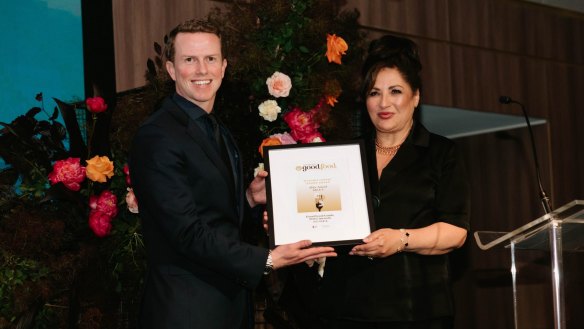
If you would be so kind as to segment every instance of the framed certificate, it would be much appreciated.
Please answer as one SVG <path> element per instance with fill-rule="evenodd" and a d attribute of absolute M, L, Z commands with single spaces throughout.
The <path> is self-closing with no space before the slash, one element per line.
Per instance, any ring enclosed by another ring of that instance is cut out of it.
<path fill-rule="evenodd" d="M 374 228 L 365 154 L 362 140 L 350 142 L 334 142 L 270 146 L 264 147 L 265 167 L 269 174 L 266 180 L 267 200 L 270 246 L 272 247 L 308 239 L 315 245 L 340 245 L 360 243 Z"/>

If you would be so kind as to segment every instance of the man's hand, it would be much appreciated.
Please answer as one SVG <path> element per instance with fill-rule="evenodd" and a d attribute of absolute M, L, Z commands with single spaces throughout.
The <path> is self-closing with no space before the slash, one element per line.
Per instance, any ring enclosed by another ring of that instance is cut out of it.
<path fill-rule="evenodd" d="M 253 180 L 250 184 L 246 191 L 246 197 L 249 204 L 252 208 L 260 204 L 266 204 L 267 201 L 265 185 L 265 179 L 268 175 L 268 171 L 260 171 Z"/>
<path fill-rule="evenodd" d="M 269 233 L 269 225 L 268 221 L 269 219 L 267 211 L 264 211 L 263 214 L 263 218 L 262 222 L 264 230 L 267 233 Z"/>
<path fill-rule="evenodd" d="M 272 250 L 272 260 L 274 269 L 278 269 L 283 267 L 300 263 L 310 260 L 314 260 L 323 257 L 336 257 L 337 255 L 333 247 L 310 247 L 312 242 L 308 240 L 303 240 L 298 242 L 279 246 Z"/>

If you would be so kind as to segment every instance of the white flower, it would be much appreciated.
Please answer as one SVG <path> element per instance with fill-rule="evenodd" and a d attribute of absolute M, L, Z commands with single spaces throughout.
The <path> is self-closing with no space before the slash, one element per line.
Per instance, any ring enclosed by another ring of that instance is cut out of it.
<path fill-rule="evenodd" d="M 256 177 L 260 171 L 264 171 L 264 163 L 258 163 L 258 166 L 254 169 L 254 173 L 253 176 Z"/>
<path fill-rule="evenodd" d="M 266 120 L 272 122 L 276 120 L 278 115 L 281 111 L 281 108 L 280 108 L 275 100 L 267 100 L 263 102 L 258 106 L 260 116 L 261 116 Z"/>
<path fill-rule="evenodd" d="M 317 136 L 312 139 L 311 139 L 309 143 L 320 143 L 325 141 L 323 137 L 321 136 Z"/>
<path fill-rule="evenodd" d="M 266 80 L 266 85 L 267 83 L 269 93 L 274 97 L 278 98 L 279 97 L 285 97 L 289 96 L 289 93 L 292 87 L 292 85 L 290 77 L 283 73 L 279 72 L 275 72 L 273 75 Z"/>

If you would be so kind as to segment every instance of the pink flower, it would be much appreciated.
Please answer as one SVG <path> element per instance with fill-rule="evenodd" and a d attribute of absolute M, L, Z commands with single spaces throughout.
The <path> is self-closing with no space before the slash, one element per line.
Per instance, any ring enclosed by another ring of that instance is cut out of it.
<path fill-rule="evenodd" d="M 276 98 L 281 97 L 285 97 L 289 96 L 289 93 L 292 87 L 292 85 L 290 77 L 280 72 L 276 72 L 265 81 L 268 87 L 269 94 Z"/>
<path fill-rule="evenodd" d="M 271 135 L 270 137 L 274 137 L 279 139 L 282 145 L 295 144 L 296 144 L 296 142 L 292 136 L 288 133 L 287 132 L 283 133 L 280 133 Z"/>
<path fill-rule="evenodd" d="M 104 112 L 107 108 L 108 107 L 103 98 L 98 96 L 99 97 L 90 97 L 86 99 L 86 105 L 88 110 L 93 113 L 99 113 Z"/>
<path fill-rule="evenodd" d="M 125 198 L 127 205 L 129 211 L 133 213 L 139 213 L 138 203 L 132 188 L 127 188 L 128 193 L 126 194 L 126 198 Z"/>
<path fill-rule="evenodd" d="M 53 167 L 53 170 L 48 176 L 50 183 L 53 185 L 60 182 L 64 184 L 68 189 L 75 191 L 80 191 L 80 184 L 85 178 L 85 167 L 81 166 L 80 162 L 80 158 L 68 158 L 68 159 L 56 161 Z"/>
<path fill-rule="evenodd" d="M 95 235 L 101 238 L 106 236 L 110 233 L 112 228 L 111 219 L 108 215 L 101 212 L 97 210 L 91 210 L 89 217 L 89 227 L 91 228 Z"/>
<path fill-rule="evenodd" d="M 112 192 L 108 190 L 104 190 L 99 196 L 90 196 L 89 207 L 94 211 L 98 211 L 112 218 L 116 216 L 118 212 L 117 205 L 117 197 Z"/>

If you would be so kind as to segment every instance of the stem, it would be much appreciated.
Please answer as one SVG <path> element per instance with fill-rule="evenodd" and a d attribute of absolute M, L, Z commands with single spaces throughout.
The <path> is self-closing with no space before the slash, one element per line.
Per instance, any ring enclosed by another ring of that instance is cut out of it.
<path fill-rule="evenodd" d="M 96 113 L 92 113 L 92 127 L 90 133 L 88 137 L 87 150 L 87 158 L 89 159 L 91 156 L 91 151 L 92 141 L 96 125 L 97 118 L 97 114 Z"/>

